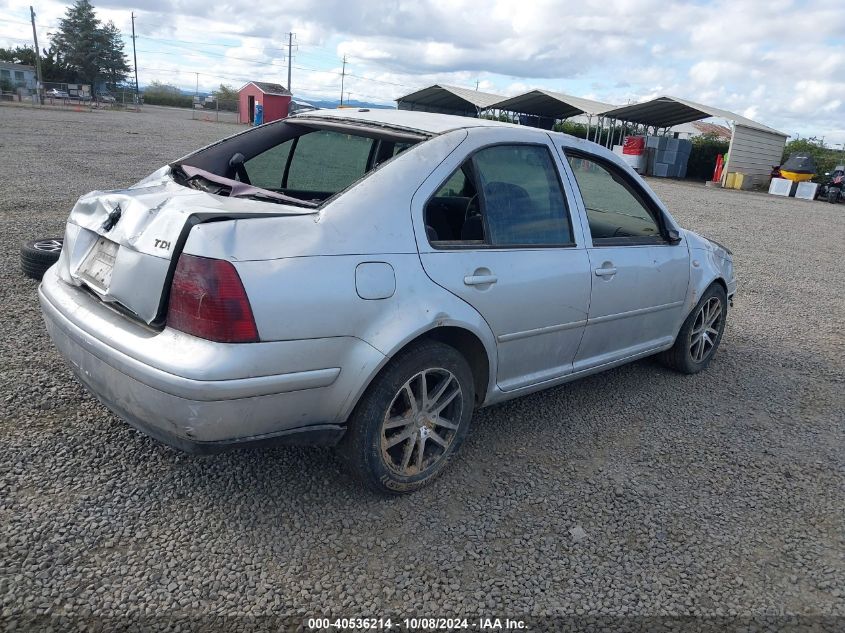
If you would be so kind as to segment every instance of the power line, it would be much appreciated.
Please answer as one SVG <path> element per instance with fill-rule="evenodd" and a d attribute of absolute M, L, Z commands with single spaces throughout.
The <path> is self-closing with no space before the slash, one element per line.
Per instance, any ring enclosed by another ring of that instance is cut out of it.
<path fill-rule="evenodd" d="M 275 62 L 275 60 L 266 60 L 245 58 L 233 56 L 223 53 L 208 51 L 195 50 L 193 47 L 172 43 L 148 36 L 139 36 L 138 37 L 155 42 L 161 45 L 166 46 L 180 50 L 189 50 L 198 55 L 214 57 L 237 61 L 241 61 L 256 64 L 267 64 L 275 66 L 281 66 Z"/>

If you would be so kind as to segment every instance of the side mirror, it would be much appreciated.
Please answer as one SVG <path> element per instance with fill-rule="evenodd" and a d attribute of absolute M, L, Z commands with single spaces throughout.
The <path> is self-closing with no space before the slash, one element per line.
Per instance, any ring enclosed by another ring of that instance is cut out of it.
<path fill-rule="evenodd" d="M 676 229 L 669 229 L 667 233 L 668 241 L 671 244 L 675 245 L 681 242 L 682 239 L 679 233 Z"/>
<path fill-rule="evenodd" d="M 824 176 L 825 175 L 826 176 L 830 176 L 830 172 L 825 172 Z"/>

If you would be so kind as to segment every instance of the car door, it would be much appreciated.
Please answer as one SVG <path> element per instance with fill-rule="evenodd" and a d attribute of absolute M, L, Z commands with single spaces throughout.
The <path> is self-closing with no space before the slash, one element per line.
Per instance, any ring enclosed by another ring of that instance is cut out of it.
<path fill-rule="evenodd" d="M 589 262 L 578 222 L 574 228 L 567 202 L 572 190 L 559 175 L 560 162 L 549 142 L 524 143 L 524 134 L 514 131 L 474 129 L 459 150 L 464 150 L 443 163 L 416 195 L 413 204 L 421 262 L 429 278 L 475 307 L 489 325 L 497 339 L 497 384 L 501 390 L 509 391 L 568 374 L 586 322 L 590 289 Z"/>
<path fill-rule="evenodd" d="M 671 343 L 682 319 L 689 277 L 689 253 L 686 243 L 669 237 L 662 213 L 635 179 L 609 160 L 584 152 L 565 149 L 569 170 L 580 193 L 579 210 L 586 228 L 592 285 L 588 322 L 574 364 L 574 370 L 579 371 L 663 347 Z"/>

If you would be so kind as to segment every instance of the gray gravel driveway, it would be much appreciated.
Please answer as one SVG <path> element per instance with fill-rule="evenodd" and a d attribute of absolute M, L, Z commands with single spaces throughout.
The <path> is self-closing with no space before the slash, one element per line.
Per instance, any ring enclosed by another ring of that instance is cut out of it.
<path fill-rule="evenodd" d="M 59 235 L 74 199 L 88 190 L 126 186 L 171 159 L 242 128 L 187 119 L 191 114 L 151 109 L 143 113 L 46 111 L 0 106 L 0 293 L 3 325 L 0 342 L 0 622 L 37 614 L 63 614 L 94 623 L 116 615 L 162 623 L 177 617 L 229 616 L 232 627 L 261 615 L 320 616 L 387 615 L 596 616 L 609 625 L 655 616 L 840 616 L 826 625 L 845 627 L 845 265 L 845 204 L 813 203 L 666 181 L 650 181 L 681 223 L 732 248 L 740 286 L 720 351 L 706 373 L 680 377 L 650 359 L 479 412 L 459 459 L 435 485 L 404 499 L 377 499 L 351 483 L 330 450 L 285 447 L 207 457 L 184 456 L 137 433 L 98 404 L 70 374 L 47 338 L 36 302 L 36 284 L 18 273 L 19 243 L 38 236 Z"/>

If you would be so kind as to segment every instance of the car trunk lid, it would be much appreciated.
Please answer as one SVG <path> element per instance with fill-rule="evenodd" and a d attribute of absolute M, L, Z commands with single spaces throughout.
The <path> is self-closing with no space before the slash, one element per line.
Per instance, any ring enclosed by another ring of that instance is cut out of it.
<path fill-rule="evenodd" d="M 104 301 L 119 304 L 148 324 L 159 324 L 163 318 L 170 281 L 176 261 L 191 228 L 198 223 L 218 220 L 314 213 L 311 209 L 253 200 L 216 195 L 177 184 L 169 175 L 170 169 L 165 167 L 128 189 L 102 192 L 96 191 L 81 197 L 74 207 L 67 222 L 65 240 L 58 272 L 66 282 L 89 288 Z"/>

